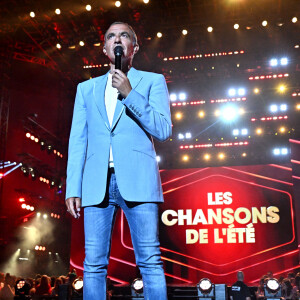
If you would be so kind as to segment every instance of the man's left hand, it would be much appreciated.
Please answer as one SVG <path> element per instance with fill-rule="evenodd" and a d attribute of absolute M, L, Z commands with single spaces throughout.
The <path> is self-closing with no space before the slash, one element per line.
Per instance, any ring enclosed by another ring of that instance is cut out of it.
<path fill-rule="evenodd" d="M 125 98 L 126 98 L 132 89 L 131 85 L 126 75 L 120 70 L 117 69 L 113 71 L 112 78 L 112 86 L 117 89 L 124 99 Z"/>

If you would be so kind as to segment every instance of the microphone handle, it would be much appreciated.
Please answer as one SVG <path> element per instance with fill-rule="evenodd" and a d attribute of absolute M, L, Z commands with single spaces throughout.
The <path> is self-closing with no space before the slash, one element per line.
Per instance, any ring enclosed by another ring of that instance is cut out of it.
<path fill-rule="evenodd" d="M 115 55 L 115 69 L 119 69 L 119 70 L 123 69 L 121 67 L 121 60 L 122 54 L 118 53 L 116 54 Z"/>

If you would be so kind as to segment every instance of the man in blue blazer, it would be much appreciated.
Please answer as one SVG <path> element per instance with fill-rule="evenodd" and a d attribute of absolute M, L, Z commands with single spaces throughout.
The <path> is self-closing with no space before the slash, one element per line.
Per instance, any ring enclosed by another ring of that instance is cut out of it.
<path fill-rule="evenodd" d="M 145 299 L 167 300 L 166 283 L 160 253 L 158 235 L 158 204 L 163 201 L 161 183 L 153 141 L 153 137 L 160 141 L 168 140 L 172 131 L 168 92 L 165 80 L 161 74 L 139 71 L 132 67 L 132 61 L 139 48 L 134 30 L 127 23 L 117 22 L 111 25 L 105 35 L 104 54 L 109 58 L 111 67 L 109 72 L 105 75 L 80 83 L 77 88 L 69 146 L 67 173 L 66 206 L 71 215 L 78 219 L 80 215 L 80 207 L 84 207 L 85 253 L 84 268 L 84 300 L 106 299 L 106 279 L 113 225 L 118 207 L 123 210 L 129 225 L 137 263 L 143 278 Z M 117 45 L 123 48 L 122 70 L 115 69 L 115 57 L 114 50 Z"/>

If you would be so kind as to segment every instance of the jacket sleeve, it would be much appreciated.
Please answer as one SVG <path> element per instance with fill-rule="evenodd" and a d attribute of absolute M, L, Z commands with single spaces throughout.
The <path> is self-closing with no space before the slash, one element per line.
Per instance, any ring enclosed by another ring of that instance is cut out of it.
<path fill-rule="evenodd" d="M 81 197 L 82 178 L 85 161 L 86 157 L 87 141 L 87 131 L 86 108 L 85 103 L 82 94 L 80 84 L 78 84 L 74 107 L 72 124 L 71 129 L 69 141 L 68 159 L 67 168 L 66 193 L 66 200 L 70 197 Z"/>
<path fill-rule="evenodd" d="M 172 127 L 168 91 L 165 79 L 163 75 L 160 74 L 156 76 L 152 84 L 149 92 L 148 97 L 146 97 L 137 92 L 135 89 L 132 89 L 128 96 L 122 102 L 132 113 L 140 123 L 146 131 L 159 141 L 165 141 L 171 136 L 172 132 Z"/>

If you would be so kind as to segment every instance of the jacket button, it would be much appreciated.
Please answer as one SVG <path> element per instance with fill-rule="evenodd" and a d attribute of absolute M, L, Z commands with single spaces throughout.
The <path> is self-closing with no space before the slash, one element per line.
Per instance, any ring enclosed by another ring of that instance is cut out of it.
<path fill-rule="evenodd" d="M 115 133 L 112 132 L 111 135 L 113 138 L 115 135 Z"/>

